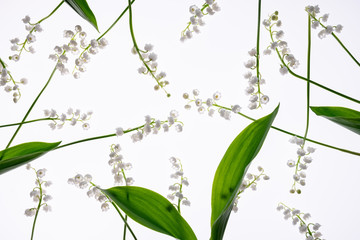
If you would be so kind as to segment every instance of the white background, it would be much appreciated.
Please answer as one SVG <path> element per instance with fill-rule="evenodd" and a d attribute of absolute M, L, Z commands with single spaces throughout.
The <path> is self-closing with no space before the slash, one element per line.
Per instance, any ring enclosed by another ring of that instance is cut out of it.
<path fill-rule="evenodd" d="M 132 43 L 128 26 L 128 13 L 106 36 L 110 45 L 93 58 L 86 73 L 79 79 L 57 73 L 28 118 L 33 119 L 43 117 L 43 110 L 51 108 L 63 113 L 70 107 L 94 111 L 88 131 L 68 125 L 61 130 L 52 131 L 45 122 L 24 125 L 12 145 L 33 141 L 55 142 L 61 140 L 65 143 L 84 138 L 112 133 L 116 127 L 133 128 L 143 124 L 145 115 L 165 120 L 170 110 L 177 109 L 185 125 L 182 133 L 171 132 L 148 136 L 141 142 L 133 144 L 129 135 L 80 144 L 51 152 L 31 164 L 35 167 L 48 169 L 46 178 L 55 184 L 47 191 L 53 196 L 51 213 L 40 212 L 34 239 L 122 239 L 123 223 L 114 209 L 104 213 L 100 211 L 100 204 L 87 197 L 84 191 L 67 184 L 67 179 L 78 173 L 91 173 L 96 184 L 111 188 L 113 180 L 108 164 L 109 145 L 120 142 L 126 160 L 132 162 L 134 167 L 128 174 L 135 179 L 135 185 L 151 189 L 165 196 L 172 181 L 169 176 L 173 171 L 168 160 L 171 156 L 180 158 L 191 185 L 183 191 L 191 202 L 191 208 L 183 207 L 183 215 L 192 227 L 199 239 L 208 239 L 210 235 L 210 201 L 212 180 L 217 166 L 230 143 L 250 122 L 240 116 L 233 115 L 231 121 L 226 121 L 217 115 L 213 118 L 198 114 L 196 110 L 185 111 L 182 93 L 198 88 L 204 100 L 218 90 L 224 95 L 218 104 L 230 107 L 233 103 L 243 106 L 242 112 L 253 117 L 261 117 L 271 112 L 281 102 L 280 111 L 273 125 L 303 135 L 306 118 L 306 83 L 289 75 L 279 75 L 279 61 L 275 55 L 262 56 L 260 70 L 267 82 L 262 91 L 270 96 L 270 101 L 264 108 L 254 111 L 247 110 L 248 98 L 243 92 L 248 83 L 242 76 L 246 71 L 243 63 L 249 59 L 247 52 L 256 45 L 257 1 L 217 1 L 223 11 L 204 18 L 207 25 L 201 28 L 201 33 L 185 43 L 179 41 L 180 33 L 190 19 L 189 6 L 194 4 L 201 5 L 202 1 L 183 1 L 137 0 L 133 6 L 133 15 L 135 36 L 140 47 L 152 42 L 158 55 L 159 70 L 166 72 L 172 97 L 168 100 L 162 92 L 153 91 L 154 79 L 137 74 L 137 68 L 141 66 L 139 59 L 130 53 Z M 248 172 L 257 173 L 256 167 L 261 164 L 271 181 L 260 181 L 256 193 L 248 189 L 240 200 L 238 213 L 231 215 L 224 239 L 305 239 L 275 208 L 279 202 L 312 214 L 311 221 L 321 223 L 321 231 L 326 239 L 359 239 L 358 217 L 360 213 L 358 188 L 360 161 L 359 157 L 311 144 L 318 149 L 313 155 L 314 160 L 307 171 L 307 183 L 301 195 L 289 195 L 294 170 L 286 166 L 287 160 L 296 158 L 296 147 L 288 142 L 288 135 L 271 130 L 260 152 Z M 79 17 L 65 4 L 50 18 L 42 24 L 44 31 L 36 34 L 36 55 L 26 54 L 17 64 L 6 59 L 11 53 L 9 40 L 15 37 L 25 39 L 26 33 L 21 19 L 28 14 L 35 21 L 47 15 L 57 4 L 53 1 L 3 1 L 1 5 L 1 19 L 0 57 L 7 62 L 15 78 L 27 77 L 30 83 L 22 88 L 22 99 L 13 105 L 11 96 L 4 91 L 0 92 L 1 113 L 0 124 L 19 122 L 48 78 L 55 64 L 48 58 L 55 45 L 63 45 L 66 40 L 62 38 L 63 30 L 73 29 L 76 24 L 81 24 L 91 39 L 100 36 L 89 24 Z M 283 22 L 284 38 L 301 65 L 295 72 L 306 76 L 307 20 L 305 5 L 320 4 L 321 13 L 330 13 L 329 24 L 345 26 L 339 37 L 355 56 L 360 58 L 358 21 L 354 20 L 360 8 L 359 2 L 354 0 L 336 1 L 294 1 L 274 0 L 263 1 L 262 20 L 277 9 Z M 25 209 L 35 206 L 28 194 L 34 186 L 35 175 L 22 167 L 0 176 L 0 240 L 29 239 L 33 219 L 24 215 Z M 317 36 L 318 30 L 313 32 L 311 79 L 359 99 L 359 68 L 331 36 L 321 40 Z M 309 138 L 359 152 L 359 139 L 357 135 L 311 113 Z M 99 30 L 103 33 L 127 5 L 126 1 L 88 1 L 98 20 Z M 344 106 L 359 110 L 358 105 L 313 86 L 311 90 L 311 106 Z M 138 239 L 172 239 L 166 236 L 129 221 Z M 1 128 L 0 133 L 1 148 L 5 147 L 16 128 Z M 261 27 L 261 50 L 270 43 L 268 32 Z"/>

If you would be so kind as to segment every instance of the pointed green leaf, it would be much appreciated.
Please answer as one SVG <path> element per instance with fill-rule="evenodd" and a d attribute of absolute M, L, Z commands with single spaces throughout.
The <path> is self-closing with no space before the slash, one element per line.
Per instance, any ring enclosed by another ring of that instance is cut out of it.
<path fill-rule="evenodd" d="M 86 20 L 95 27 L 97 31 L 99 31 L 98 29 L 97 22 L 95 16 L 89 6 L 86 0 L 65 0 L 73 9 L 76 12 L 83 18 Z"/>
<path fill-rule="evenodd" d="M 260 150 L 279 108 L 279 105 L 271 114 L 255 121 L 249 125 L 233 140 L 222 159 L 216 171 L 213 183 L 211 205 L 212 209 L 211 218 L 211 240 L 222 240 L 228 220 L 236 197 L 245 174 L 251 162 L 256 156 Z"/>
<path fill-rule="evenodd" d="M 28 142 L 11 147 L 5 150 L 0 151 L 0 156 L 2 156 L 0 163 L 0 175 L 15 168 L 25 164 L 43 155 L 57 147 L 61 142 L 52 143 L 38 142 Z"/>
<path fill-rule="evenodd" d="M 331 106 L 323 107 L 316 107 L 312 106 L 311 109 L 316 115 L 321 116 L 346 128 L 360 135 L 360 112 L 357 111 L 352 109 L 341 107 L 335 107 Z"/>
<path fill-rule="evenodd" d="M 131 186 L 124 186 L 122 187 L 114 187 L 102 191 L 106 194 L 131 218 L 135 221 L 151 229 L 171 236 L 177 239 L 186 240 L 193 240 L 197 239 L 193 231 L 189 225 L 176 209 L 171 202 L 159 194 L 148 189 Z"/>

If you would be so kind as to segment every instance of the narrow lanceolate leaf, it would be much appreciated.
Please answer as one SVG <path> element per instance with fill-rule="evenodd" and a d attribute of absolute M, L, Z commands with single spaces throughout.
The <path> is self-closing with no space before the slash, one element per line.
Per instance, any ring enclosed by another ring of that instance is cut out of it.
<path fill-rule="evenodd" d="M 131 186 L 125 186 L 121 187 L 114 187 L 102 191 L 106 194 L 131 218 L 142 225 L 151 229 L 168 235 L 180 240 L 195 240 L 197 239 L 193 231 L 189 225 L 176 209 L 171 202 L 159 194 L 148 189 Z"/>
<path fill-rule="evenodd" d="M 99 31 L 98 29 L 97 22 L 95 16 L 89 6 L 86 0 L 65 0 L 73 9 L 73 10 L 95 27 L 97 31 Z"/>
<path fill-rule="evenodd" d="M 331 106 L 323 107 L 316 107 L 312 106 L 314 107 L 310 107 L 311 109 L 316 115 L 321 116 L 342 126 L 360 135 L 360 112 L 357 111 L 352 109 L 341 107 L 335 107 Z"/>
<path fill-rule="evenodd" d="M 61 142 L 52 143 L 38 142 L 28 142 L 11 147 L 5 150 L 0 151 L 0 156 L 2 156 L 0 163 L 0 174 L 4 173 L 27 163 L 43 155 L 57 147 Z"/>
<path fill-rule="evenodd" d="M 213 183 L 212 189 L 211 208 L 212 206 L 211 221 L 211 240 L 222 240 L 225 230 L 233 205 L 241 184 L 248 168 L 251 162 L 256 156 L 260 150 L 279 108 L 279 105 L 271 114 L 255 121 L 249 125 L 233 140 L 222 159 L 216 171 Z"/>

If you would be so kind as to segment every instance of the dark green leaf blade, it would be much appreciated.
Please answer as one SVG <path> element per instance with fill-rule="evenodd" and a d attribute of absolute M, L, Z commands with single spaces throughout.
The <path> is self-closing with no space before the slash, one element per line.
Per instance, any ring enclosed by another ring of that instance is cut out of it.
<path fill-rule="evenodd" d="M 135 221 L 151 229 L 171 236 L 177 239 L 186 240 L 195 240 L 197 239 L 193 231 L 189 225 L 185 220 L 178 212 L 171 202 L 159 194 L 148 189 L 134 186 L 123 186 L 121 187 L 115 187 L 108 189 L 102 191 L 110 197 L 127 215 Z"/>
<path fill-rule="evenodd" d="M 0 155 L 2 158 L 0 161 L 0 174 L 4 173 L 27 163 L 43 155 L 57 147 L 61 142 L 52 143 L 38 142 L 28 142 L 11 147 L 6 150 L 0 151 Z"/>
<path fill-rule="evenodd" d="M 328 106 L 322 107 L 318 107 L 312 106 L 311 109 L 316 115 L 326 118 L 331 121 L 336 123 L 349 130 L 360 135 L 360 112 L 357 111 L 352 109 L 341 107 Z"/>
<path fill-rule="evenodd" d="M 98 29 L 97 22 L 95 16 L 89 6 L 86 0 L 65 0 L 73 9 L 76 12 L 83 18 L 86 20 L 95 27 L 96 30 L 99 31 Z"/>
<path fill-rule="evenodd" d="M 256 156 L 260 150 L 279 108 L 279 105 L 272 113 L 262 118 L 255 121 L 246 127 L 232 142 L 223 157 L 216 171 L 213 183 L 211 205 L 212 209 L 211 218 L 211 240 L 222 240 L 225 230 L 232 208 L 236 196 L 244 176 L 251 162 Z"/>

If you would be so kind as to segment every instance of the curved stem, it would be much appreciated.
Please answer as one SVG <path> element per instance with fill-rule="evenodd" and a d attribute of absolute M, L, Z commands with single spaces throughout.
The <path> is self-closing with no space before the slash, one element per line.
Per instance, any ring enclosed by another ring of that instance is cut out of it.
<path fill-rule="evenodd" d="M 98 136 L 90 138 L 83 139 L 72 142 L 59 146 L 56 148 L 54 150 L 69 146 L 84 142 L 96 140 L 104 138 L 107 138 L 116 136 L 116 134 L 114 133 L 112 134 L 110 134 Z M 139 129 L 144 127 L 146 125 L 142 125 L 140 126 L 129 130 L 125 130 L 124 133 L 125 134 L 130 132 L 135 131 Z"/>
<path fill-rule="evenodd" d="M 132 11 L 131 2 L 132 1 L 128 0 L 129 10 L 129 26 L 132 40 L 137 53 L 140 59 L 143 63 L 147 70 L 156 81 L 159 86 L 164 90 L 167 95 L 167 97 L 170 97 L 170 95 L 165 89 L 156 77 L 153 72 L 148 65 L 141 54 L 137 44 L 136 41 L 133 28 L 132 15 Z"/>
<path fill-rule="evenodd" d="M 129 8 L 129 6 L 127 6 L 120 15 L 113 23 L 101 36 L 96 39 L 99 40 L 111 30 L 117 23 L 119 21 Z M 134 0 L 132 0 L 131 3 L 132 4 L 136 1 Z"/>
<path fill-rule="evenodd" d="M 43 93 L 50 82 L 53 76 L 56 71 L 56 66 L 55 66 L 48 80 L 45 85 L 40 92 L 33 102 L 32 104 L 25 115 L 23 119 L 18 127 L 10 140 L 7 145 L 5 149 L 0 157 L 0 161 L 2 159 L 3 155 L 9 147 L 19 131 L 28 116 L 38 100 L 42 94 Z"/>
<path fill-rule="evenodd" d="M 56 12 L 64 2 L 64 1 L 65 0 L 61 1 L 59 5 L 57 5 L 57 7 L 47 16 L 38 21 L 37 24 L 41 24 L 40 23 L 48 18 Z"/>
<path fill-rule="evenodd" d="M 0 125 L 0 128 L 9 127 L 18 125 L 22 124 L 26 124 L 40 121 L 55 120 L 57 120 L 57 118 L 39 118 L 41 119 L 36 119 L 23 122 L 18 123 L 14 123 L 10 124 Z"/>
<path fill-rule="evenodd" d="M 307 138 L 305 138 L 299 135 L 282 129 L 275 126 L 271 126 L 271 128 L 283 133 L 287 134 L 291 136 L 296 136 L 305 140 L 322 146 L 336 150 L 350 154 L 358 156 L 360 156 L 360 153 L 358 152 L 353 151 L 341 148 L 340 148 L 327 144 L 314 140 Z M 237 113 L 240 115 L 245 118 L 252 121 L 256 121 L 257 119 L 252 118 L 242 113 Z M 213 106 L 225 109 L 231 111 L 231 108 L 225 107 L 217 104 L 213 104 Z"/>
<path fill-rule="evenodd" d="M 341 93 L 327 87 L 316 82 L 301 76 L 295 73 L 289 68 L 285 65 L 283 66 L 287 67 L 290 74 L 300 79 L 307 81 L 312 84 L 324 89 L 332 93 L 347 99 L 349 100 L 357 103 L 360 104 L 360 100 L 358 100 L 356 99 Z M 283 63 L 283 60 L 282 61 Z"/>
<path fill-rule="evenodd" d="M 0 63 L 4 69 L 5 67 L 6 69 L 6 66 L 2 59 L 0 57 Z"/>
<path fill-rule="evenodd" d="M 39 189 L 40 191 L 39 196 L 40 196 L 38 205 L 35 215 L 33 223 L 31 236 L 31 240 L 33 240 L 33 239 L 35 228 L 37 217 L 41 206 L 42 198 L 42 190 L 40 182 L 39 183 L 39 187 L 40 185 Z M 37 181 L 39 181 L 38 179 Z"/>
<path fill-rule="evenodd" d="M 284 61 L 284 60 L 281 56 L 279 51 L 277 47 L 276 50 L 276 51 L 279 58 L 282 64 L 287 68 L 289 73 L 295 77 L 296 77 L 303 80 L 308 82 L 332 93 L 342 97 L 349 100 L 357 103 L 360 104 L 360 100 L 358 100 L 356 99 L 341 93 L 334 90 L 309 79 L 299 75 L 293 72 L 290 68 Z M 270 34 L 272 42 L 274 42 L 274 40 L 271 32 L 270 30 Z"/>

